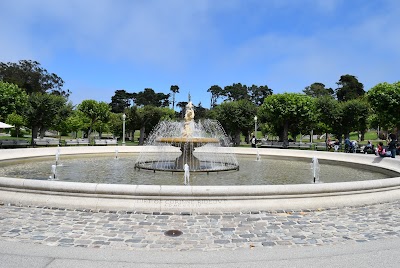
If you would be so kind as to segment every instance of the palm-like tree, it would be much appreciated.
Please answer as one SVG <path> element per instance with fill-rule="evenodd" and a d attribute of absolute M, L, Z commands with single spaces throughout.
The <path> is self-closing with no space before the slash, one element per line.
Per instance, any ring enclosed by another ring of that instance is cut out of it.
<path fill-rule="evenodd" d="M 179 87 L 176 85 L 171 85 L 170 90 L 173 94 L 173 103 L 172 101 L 173 106 L 172 109 L 176 108 L 175 107 L 175 93 L 179 93 Z"/>

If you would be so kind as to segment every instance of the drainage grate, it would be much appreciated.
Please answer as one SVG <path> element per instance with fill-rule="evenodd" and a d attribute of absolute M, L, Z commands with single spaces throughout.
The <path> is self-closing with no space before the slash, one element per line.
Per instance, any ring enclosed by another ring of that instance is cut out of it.
<path fill-rule="evenodd" d="M 169 231 L 165 231 L 164 234 L 167 236 L 176 237 L 182 235 L 182 231 L 178 230 L 167 230 Z"/>

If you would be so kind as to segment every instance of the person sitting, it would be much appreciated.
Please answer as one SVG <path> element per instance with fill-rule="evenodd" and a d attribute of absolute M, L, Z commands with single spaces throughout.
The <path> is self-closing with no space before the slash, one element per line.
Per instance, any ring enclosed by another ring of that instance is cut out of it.
<path fill-rule="evenodd" d="M 333 146 L 332 147 L 332 142 L 330 138 L 328 138 L 328 140 L 326 142 L 327 150 L 330 150 Z"/>
<path fill-rule="evenodd" d="M 340 147 L 340 143 L 338 139 L 336 139 L 334 143 L 334 149 L 336 153 L 338 151 Z"/>
<path fill-rule="evenodd" d="M 379 142 L 378 147 L 376 153 L 377 156 L 384 157 L 391 157 L 391 152 L 386 150 L 383 145 L 383 142 Z"/>
<path fill-rule="evenodd" d="M 346 138 L 344 144 L 345 142 L 345 152 L 348 153 L 353 153 L 355 150 L 355 146 L 357 144 L 353 141 L 352 143 L 349 138 Z"/>
<path fill-rule="evenodd" d="M 374 149 L 374 146 L 369 139 L 367 145 L 364 146 L 363 150 L 364 154 L 368 154 L 367 153 L 372 151 L 373 153 Z"/>

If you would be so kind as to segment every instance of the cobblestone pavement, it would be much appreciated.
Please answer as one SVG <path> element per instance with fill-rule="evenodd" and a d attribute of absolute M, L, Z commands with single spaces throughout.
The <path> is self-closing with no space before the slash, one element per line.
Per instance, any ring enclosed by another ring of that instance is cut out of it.
<path fill-rule="evenodd" d="M 21 207 L 10 205 L 0 204 L 0 240 L 15 241 L 65 247 L 106 248 L 137 250 L 198 250 L 202 251 L 259 247 L 300 246 L 317 246 L 342 243 L 355 243 L 400 236 L 400 202 L 395 202 L 361 207 L 336 208 L 313 211 L 280 211 L 244 213 L 236 214 L 231 213 L 217 214 L 197 214 L 183 213 L 179 214 L 163 213 L 153 213 L 70 210 L 34 207 Z M 167 230 L 180 230 L 182 235 L 174 237 L 164 235 Z"/>

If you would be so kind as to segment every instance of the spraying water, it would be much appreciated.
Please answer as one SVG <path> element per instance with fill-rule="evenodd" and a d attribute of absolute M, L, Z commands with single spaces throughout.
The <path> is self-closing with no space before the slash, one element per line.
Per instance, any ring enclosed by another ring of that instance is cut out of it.
<path fill-rule="evenodd" d="M 52 175 L 48 177 L 51 178 L 49 179 L 56 180 L 57 178 L 57 173 L 56 171 L 57 167 L 56 165 L 52 165 L 51 167 Z"/>
<path fill-rule="evenodd" d="M 186 164 L 184 166 L 184 184 L 186 185 L 190 185 L 190 171 L 189 166 L 190 165 Z"/>
<path fill-rule="evenodd" d="M 60 151 L 60 147 L 57 147 L 57 149 L 55 157 L 56 162 L 56 166 L 59 165 Z"/>
<path fill-rule="evenodd" d="M 258 149 L 257 152 L 256 161 L 260 161 L 261 159 Z"/>
<path fill-rule="evenodd" d="M 313 180 L 314 183 L 318 183 L 319 182 L 320 166 L 318 160 L 318 158 L 317 157 L 313 157 L 312 160 L 311 164 L 311 168 L 312 172 Z"/>
<path fill-rule="evenodd" d="M 115 159 L 118 159 L 118 149 L 115 149 Z"/>
<path fill-rule="evenodd" d="M 135 164 L 135 168 L 163 171 L 169 171 L 182 172 L 186 163 L 191 172 L 202 172 L 232 170 L 238 170 L 239 165 L 231 147 L 230 139 L 226 134 L 219 122 L 215 120 L 206 119 L 196 122 L 192 120 L 188 121 L 163 121 L 159 122 L 147 139 L 146 143 Z"/>

